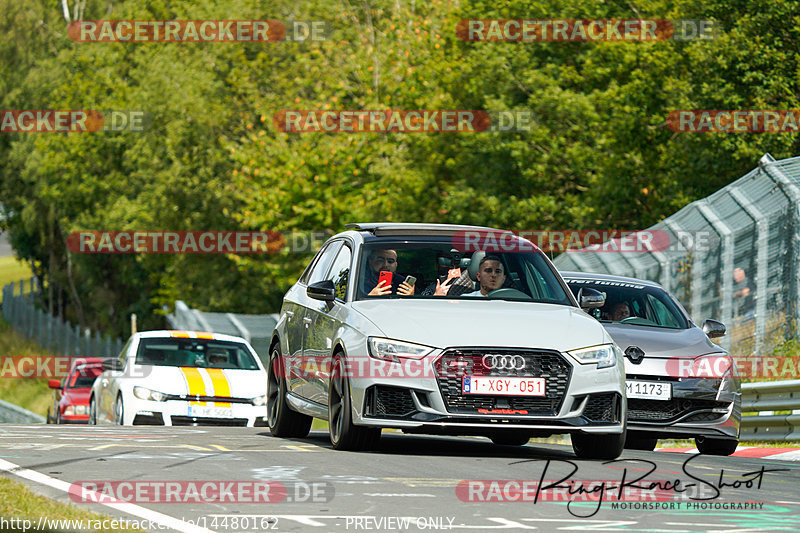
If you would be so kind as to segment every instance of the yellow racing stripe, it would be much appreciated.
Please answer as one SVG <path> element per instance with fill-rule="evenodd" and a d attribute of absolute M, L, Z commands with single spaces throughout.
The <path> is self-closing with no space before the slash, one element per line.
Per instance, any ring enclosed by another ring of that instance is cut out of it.
<path fill-rule="evenodd" d="M 180 369 L 183 373 L 188 386 L 190 396 L 206 396 L 206 388 L 202 376 L 197 368 L 191 367 L 180 367 Z M 203 405 L 206 403 L 204 402 L 191 401 L 189 405 Z"/>
<path fill-rule="evenodd" d="M 219 397 L 230 397 L 231 395 L 229 383 L 222 370 L 217 368 L 208 368 L 206 369 L 211 379 L 214 390 L 214 396 Z M 214 405 L 221 407 L 229 407 L 232 405 L 227 402 L 215 402 Z"/>

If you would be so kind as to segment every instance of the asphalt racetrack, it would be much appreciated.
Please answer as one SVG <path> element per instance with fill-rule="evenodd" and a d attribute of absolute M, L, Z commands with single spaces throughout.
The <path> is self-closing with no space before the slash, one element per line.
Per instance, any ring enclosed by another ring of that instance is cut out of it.
<path fill-rule="evenodd" d="M 379 449 L 366 453 L 332 451 L 326 432 L 315 430 L 307 439 L 274 439 L 266 428 L 28 426 L 0 425 L 0 468 L 46 496 L 119 518 L 146 520 L 150 531 L 224 532 L 267 531 L 570 531 L 800 531 L 800 464 L 788 461 L 675 453 L 626 451 L 616 462 L 577 460 L 569 446 L 531 443 L 523 447 L 497 446 L 482 438 L 433 437 L 384 432 Z M 648 480 L 659 484 L 644 488 Z"/>

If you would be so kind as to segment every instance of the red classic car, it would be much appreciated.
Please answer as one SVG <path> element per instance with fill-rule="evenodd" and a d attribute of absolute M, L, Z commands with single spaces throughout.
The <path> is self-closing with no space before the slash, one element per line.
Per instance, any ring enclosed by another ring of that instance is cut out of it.
<path fill-rule="evenodd" d="M 47 423 L 73 423 L 84 424 L 88 423 L 89 413 L 89 401 L 92 385 L 96 377 L 103 372 L 102 359 L 89 357 L 91 358 L 75 358 L 67 375 L 62 381 L 54 379 L 49 381 L 49 386 L 53 391 L 52 403 L 48 410 Z"/>

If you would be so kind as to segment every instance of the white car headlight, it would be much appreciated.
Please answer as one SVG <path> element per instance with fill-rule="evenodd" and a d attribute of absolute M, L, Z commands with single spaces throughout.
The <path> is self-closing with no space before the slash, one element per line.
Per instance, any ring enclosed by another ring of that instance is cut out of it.
<path fill-rule="evenodd" d="M 431 353 L 435 349 L 430 347 L 401 341 L 375 337 L 368 338 L 369 355 L 374 358 L 388 360 L 393 360 L 400 358 L 420 359 Z"/>
<path fill-rule="evenodd" d="M 133 390 L 134 396 L 142 400 L 161 401 L 166 401 L 166 395 L 160 392 L 156 391 L 143 387 L 139 386 L 135 386 Z"/>
<path fill-rule="evenodd" d="M 266 395 L 262 395 L 251 399 L 252 404 L 255 406 L 262 406 L 266 404 L 267 402 L 267 397 Z"/>
<path fill-rule="evenodd" d="M 597 346 L 576 350 L 566 352 L 581 364 L 591 364 L 596 363 L 598 368 L 605 368 L 615 366 L 617 359 L 617 354 L 618 348 L 612 344 Z"/>

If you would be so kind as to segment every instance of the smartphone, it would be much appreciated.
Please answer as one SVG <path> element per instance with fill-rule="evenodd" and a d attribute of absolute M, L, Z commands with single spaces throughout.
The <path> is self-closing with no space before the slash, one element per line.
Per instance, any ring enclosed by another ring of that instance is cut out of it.
<path fill-rule="evenodd" d="M 380 283 L 385 281 L 385 283 L 382 287 L 391 287 L 392 283 L 392 276 L 393 276 L 392 272 L 384 271 L 380 271 L 378 285 L 380 285 Z"/>
<path fill-rule="evenodd" d="M 454 278 L 455 277 L 460 277 L 461 275 L 461 270 L 458 268 L 453 268 L 448 271 L 448 277 Z"/>
<path fill-rule="evenodd" d="M 405 279 L 405 283 L 413 287 L 416 282 L 416 278 L 413 276 L 407 276 Z"/>

